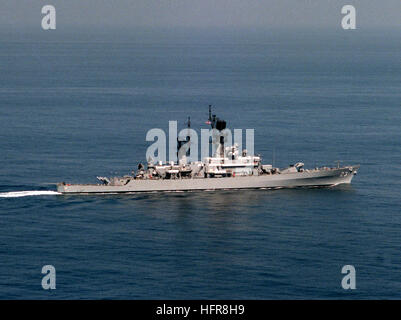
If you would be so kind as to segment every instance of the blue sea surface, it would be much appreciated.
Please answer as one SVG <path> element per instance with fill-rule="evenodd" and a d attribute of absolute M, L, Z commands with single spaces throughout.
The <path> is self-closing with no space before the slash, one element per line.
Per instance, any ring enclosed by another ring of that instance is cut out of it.
<path fill-rule="evenodd" d="M 0 299 L 401 299 L 401 293 L 401 40 L 398 30 L 155 30 L 80 30 L 69 33 L 57 30 L 53 32 L 0 33 Z M 140 162 L 145 162 L 145 152 L 151 143 L 144 140 L 150 128 L 168 129 L 168 120 L 177 120 L 182 129 L 189 115 L 194 129 L 207 128 L 207 104 L 213 104 L 215 113 L 226 120 L 230 128 L 255 128 L 255 151 L 263 156 L 265 161 L 281 167 L 300 161 L 307 167 L 335 166 L 338 159 L 345 164 L 360 164 L 361 168 L 351 185 L 319 189 L 262 190 L 114 195 L 57 195 L 45 191 L 56 191 L 56 182 L 95 183 L 98 175 L 128 174 Z M 43 265 L 54 265 L 57 273 L 57 290 L 42 290 Z M 356 290 L 344 290 L 341 286 L 343 265 L 353 265 L 356 270 Z"/>

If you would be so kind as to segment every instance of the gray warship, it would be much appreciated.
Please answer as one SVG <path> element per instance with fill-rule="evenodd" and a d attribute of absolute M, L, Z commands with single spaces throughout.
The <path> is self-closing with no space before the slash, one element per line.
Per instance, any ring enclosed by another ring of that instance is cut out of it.
<path fill-rule="evenodd" d="M 201 161 L 187 162 L 187 151 L 180 155 L 177 162 L 164 163 L 159 161 L 155 163 L 149 158 L 146 168 L 143 164 L 138 164 L 138 170 L 130 175 L 111 177 L 97 177 L 101 184 L 70 184 L 63 182 L 57 184 L 57 191 L 63 194 L 95 194 L 153 192 L 169 192 L 211 190 L 262 189 L 296 188 L 301 187 L 330 187 L 342 184 L 350 184 L 353 177 L 359 169 L 359 165 L 354 165 L 331 167 L 322 167 L 311 169 L 305 169 L 303 162 L 298 162 L 285 168 L 275 167 L 271 164 L 262 164 L 261 156 L 248 154 L 246 150 L 239 150 L 238 145 L 225 146 L 224 136 L 220 135 L 216 142 L 217 146 L 214 153 L 211 157 L 206 157 Z M 209 118 L 207 122 L 214 129 L 221 133 L 226 127 L 226 122 L 211 114 L 211 106 L 209 106 Z M 182 146 L 182 142 L 177 140 L 177 151 Z M 186 143 L 190 143 L 188 136 Z M 188 128 L 191 123 L 188 119 Z"/>

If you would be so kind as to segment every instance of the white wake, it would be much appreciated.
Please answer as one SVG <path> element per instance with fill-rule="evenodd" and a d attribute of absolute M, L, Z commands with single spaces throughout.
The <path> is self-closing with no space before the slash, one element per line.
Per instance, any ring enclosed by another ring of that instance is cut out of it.
<path fill-rule="evenodd" d="M 60 195 L 61 193 L 54 191 L 38 190 L 34 191 L 26 191 L 8 192 L 0 193 L 0 198 L 12 198 L 19 197 L 32 196 L 51 195 Z"/>

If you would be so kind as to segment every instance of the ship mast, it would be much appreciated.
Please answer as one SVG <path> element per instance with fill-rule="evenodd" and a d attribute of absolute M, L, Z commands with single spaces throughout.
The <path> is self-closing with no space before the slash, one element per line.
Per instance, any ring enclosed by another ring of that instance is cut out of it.
<path fill-rule="evenodd" d="M 186 156 L 189 156 L 190 154 L 190 129 L 191 123 L 190 118 L 188 115 L 187 124 L 187 128 L 188 128 L 187 132 L 187 136 L 186 141 L 188 144 L 188 148 L 186 154 Z"/>
<path fill-rule="evenodd" d="M 219 152 L 219 156 L 224 159 L 224 141 L 225 137 L 221 133 L 225 128 L 226 130 L 226 121 L 224 120 L 219 119 L 215 114 L 212 115 L 211 109 L 212 105 L 209 105 L 209 115 L 208 122 L 206 123 L 210 124 L 212 129 L 217 129 L 219 132 L 219 148 L 218 146 Z M 209 144 L 211 144 L 213 139 L 209 139 Z"/>

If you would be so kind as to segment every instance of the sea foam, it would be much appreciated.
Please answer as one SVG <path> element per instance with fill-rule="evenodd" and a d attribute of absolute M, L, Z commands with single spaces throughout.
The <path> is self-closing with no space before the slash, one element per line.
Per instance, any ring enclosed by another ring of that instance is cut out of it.
<path fill-rule="evenodd" d="M 32 191 L 24 191 L 8 192 L 0 193 L 0 198 L 12 198 L 19 197 L 32 196 L 51 195 L 60 195 L 61 193 L 54 191 L 38 190 L 34 190 Z"/>

